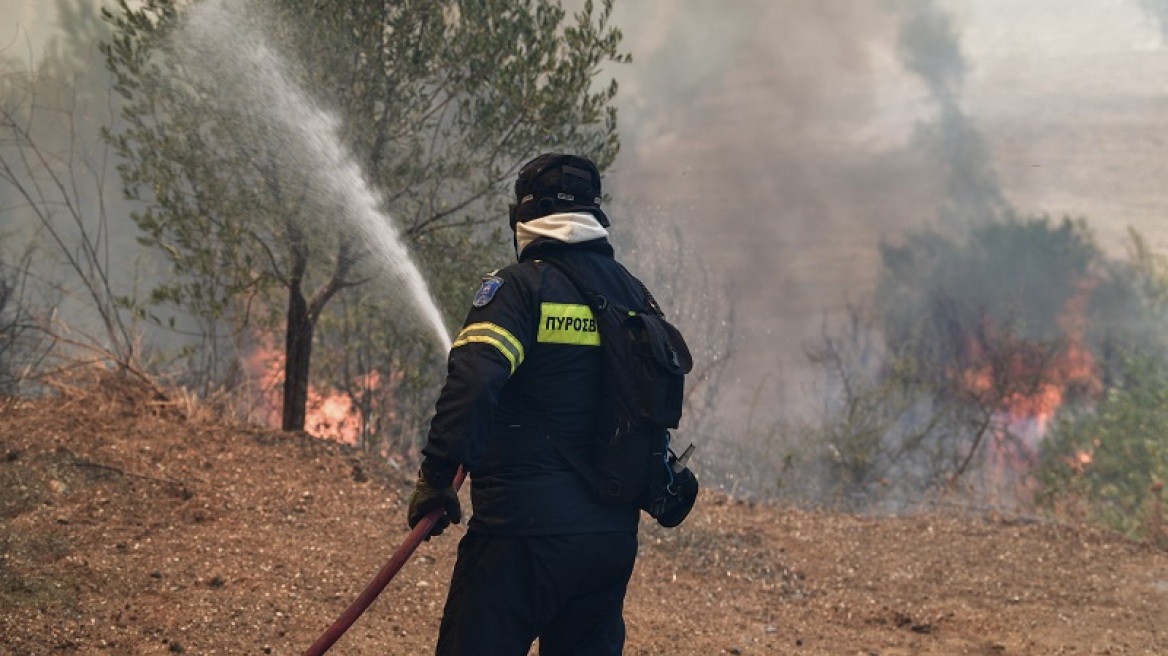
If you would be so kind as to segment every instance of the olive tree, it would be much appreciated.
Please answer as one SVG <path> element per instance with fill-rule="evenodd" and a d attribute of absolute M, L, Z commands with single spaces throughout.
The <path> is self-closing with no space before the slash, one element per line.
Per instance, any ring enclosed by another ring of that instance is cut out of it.
<path fill-rule="evenodd" d="M 328 303 L 341 293 L 376 298 L 368 285 L 377 275 L 367 240 L 334 224 L 334 200 L 317 194 L 322 170 L 301 154 L 317 132 L 288 133 L 299 119 L 255 92 L 280 75 L 301 91 L 326 130 L 349 155 L 401 240 L 416 254 L 443 305 L 450 306 L 456 290 L 482 271 L 468 269 L 479 253 L 499 246 L 498 233 L 484 227 L 505 211 L 508 180 L 522 161 L 544 150 L 561 149 L 590 154 L 603 169 L 617 154 L 615 83 L 597 84 L 603 65 L 628 61 L 618 48 L 622 33 L 610 24 L 611 0 L 598 9 L 590 1 L 571 16 L 553 0 L 356 0 L 342 2 L 216 0 L 192 5 L 172 0 L 123 1 L 106 16 L 115 33 L 102 49 L 124 100 L 123 128 L 108 136 L 124 161 L 121 171 L 128 195 L 144 204 L 134 216 L 145 244 L 165 252 L 173 272 L 152 291 L 155 303 L 184 311 L 204 340 L 199 350 L 208 379 L 223 373 L 217 343 L 259 320 L 266 327 L 283 318 L 285 355 L 283 428 L 303 429 L 314 331 Z M 199 20 L 207 38 L 192 49 L 191 31 Z M 385 322 L 400 320 L 401 308 L 390 302 Z M 254 61 L 238 53 L 263 46 Z M 246 67 L 269 62 L 274 68 Z"/>

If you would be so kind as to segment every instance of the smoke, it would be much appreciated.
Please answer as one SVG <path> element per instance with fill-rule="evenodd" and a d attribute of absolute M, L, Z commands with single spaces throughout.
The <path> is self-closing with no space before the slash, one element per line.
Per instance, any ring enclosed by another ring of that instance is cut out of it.
<path fill-rule="evenodd" d="M 944 169 L 948 197 L 939 212 L 942 222 L 962 230 L 1000 218 L 1007 207 L 986 147 L 977 128 L 962 109 L 961 99 L 967 68 L 951 19 L 934 0 L 913 0 L 902 4 L 903 25 L 899 41 L 899 51 L 906 68 L 915 73 L 925 85 L 938 108 L 936 122 L 920 125 L 916 136 L 920 147 Z"/>
<path fill-rule="evenodd" d="M 27 260 L 28 297 L 35 300 L 38 320 L 98 348 L 114 349 L 92 293 L 105 285 L 90 286 L 77 279 L 80 273 L 70 264 L 88 259 L 84 274 L 108 280 L 108 292 L 132 289 L 136 280 L 150 269 L 151 259 L 142 255 L 129 214 L 132 206 L 125 200 L 110 149 L 101 135 L 101 129 L 115 128 L 119 104 L 97 47 L 110 33 L 90 0 L 58 0 L 0 9 L 10 21 L 0 38 L 0 155 L 6 173 L 0 176 L 0 255 L 7 255 L 10 267 L 26 249 L 35 249 L 36 256 Z M 113 311 L 112 294 L 100 293 Z M 48 236 L 50 227 L 61 238 L 58 243 Z"/>
<path fill-rule="evenodd" d="M 701 460 L 737 465 L 746 486 L 773 485 L 783 454 L 739 448 L 755 437 L 781 443 L 800 419 L 818 420 L 831 395 L 806 352 L 825 332 L 841 333 L 849 303 L 886 301 L 874 293 L 882 268 L 881 243 L 913 249 L 931 240 L 946 246 L 937 268 L 907 282 L 915 290 L 961 296 L 975 320 L 985 320 L 986 308 L 1000 309 L 997 328 L 1033 342 L 1067 336 L 1070 301 L 1111 296 L 1112 313 L 1084 305 L 1083 320 L 1099 333 L 1130 319 L 1126 298 L 1085 277 L 1101 259 L 1067 273 L 1066 260 L 1095 245 L 1090 232 L 1068 225 L 1002 221 L 1027 206 L 1081 215 L 1115 226 L 1133 216 L 1138 195 L 1117 202 L 1116 192 L 1143 191 L 1148 206 L 1159 205 L 1133 181 L 1160 170 L 1148 115 L 1162 115 L 1163 101 L 1145 83 L 1154 67 L 1132 12 L 1109 23 L 1102 43 L 1084 21 L 1105 14 L 1105 8 L 1081 6 L 1052 26 L 1042 7 L 1028 7 L 1024 16 L 1003 15 L 1011 3 L 978 3 L 977 7 L 939 0 L 890 0 L 866 3 L 801 0 L 735 3 L 735 11 L 718 13 L 699 1 L 642 1 L 617 16 L 618 24 L 642 26 L 626 35 L 634 63 L 620 73 L 622 154 L 607 179 L 614 195 L 613 230 L 637 232 L 635 257 L 649 259 L 666 226 L 675 227 L 685 244 L 686 267 L 711 274 L 683 328 L 696 335 L 725 328 L 735 336 L 728 377 L 716 391 L 717 425 L 733 442 L 699 452 Z M 949 308 L 887 306 L 875 309 L 916 328 L 925 313 L 948 326 L 963 317 L 942 316 Z M 1168 22 L 1168 2 L 1144 2 L 1144 10 Z M 881 344 L 884 324 L 876 323 L 870 338 Z M 1098 214 L 1122 204 L 1120 218 Z M 661 296 L 666 308 L 690 303 Z M 673 283 L 673 295 L 696 293 Z M 1148 153 L 1135 164 L 1131 152 Z"/>
<path fill-rule="evenodd" d="M 1159 23 L 1162 37 L 1166 41 L 1168 41 L 1168 0 L 1138 0 L 1140 7 Z"/>
<path fill-rule="evenodd" d="M 609 177 L 616 203 L 613 231 L 619 235 L 622 221 L 658 227 L 678 225 L 695 265 L 715 273 L 721 284 L 711 296 L 729 298 L 736 308 L 736 357 L 721 405 L 729 421 L 741 421 L 759 397 L 778 412 L 813 408 L 822 396 L 815 388 L 820 373 L 808 366 L 804 349 L 841 316 L 846 305 L 870 295 L 879 268 L 879 242 L 940 221 L 957 226 L 995 217 L 1006 206 L 987 151 L 973 122 L 962 110 L 962 93 L 968 69 L 955 25 L 938 4 L 930 1 L 862 3 L 814 0 L 753 1 L 737 3 L 735 12 L 716 12 L 700 1 L 657 0 L 619 9 L 618 24 L 652 26 L 626 35 L 634 63 L 618 73 L 621 86 L 622 153 Z"/>

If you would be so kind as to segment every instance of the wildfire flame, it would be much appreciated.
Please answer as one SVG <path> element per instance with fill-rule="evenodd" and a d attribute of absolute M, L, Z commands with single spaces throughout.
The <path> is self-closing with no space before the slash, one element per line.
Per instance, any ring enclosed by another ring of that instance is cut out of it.
<path fill-rule="evenodd" d="M 349 444 L 357 444 L 361 437 L 365 419 L 359 409 L 348 394 L 339 390 L 320 390 L 310 385 L 307 396 L 305 431 L 313 436 Z M 259 338 L 259 343 L 253 353 L 245 359 L 245 367 L 258 383 L 260 396 L 257 410 L 258 418 L 263 422 L 273 426 L 281 426 L 285 354 L 273 346 L 271 336 L 264 335 Z M 369 390 L 377 390 L 381 384 L 381 376 L 376 370 L 355 379 L 356 387 Z"/>
<path fill-rule="evenodd" d="M 971 358 L 980 362 L 962 374 L 964 388 L 980 399 L 989 399 L 1016 424 L 1036 420 L 1041 427 L 1040 433 L 1044 433 L 1047 423 L 1064 403 L 1070 391 L 1075 389 L 1096 392 L 1100 389 L 1093 356 L 1077 343 L 1070 342 L 1049 359 L 1041 354 L 1041 345 L 1010 345 L 1010 353 L 1001 363 L 977 356 Z M 970 347 L 974 351 L 980 351 L 982 347 Z"/>
<path fill-rule="evenodd" d="M 981 341 L 970 340 L 967 350 L 968 368 L 960 374 L 959 384 L 975 398 L 993 408 L 998 419 L 986 455 L 997 480 L 1016 479 L 1037 462 L 1038 452 L 1051 420 L 1071 397 L 1083 398 L 1097 395 L 1101 389 L 1095 358 L 1083 344 L 1086 322 L 1085 313 L 1093 283 L 1083 280 L 1057 320 L 1064 339 L 1059 347 L 995 334 L 993 330 L 987 330 Z M 1077 454 L 1073 465 L 1080 470 L 1090 465 L 1093 454 L 1084 451 Z"/>
<path fill-rule="evenodd" d="M 1070 463 L 1071 468 L 1079 473 L 1083 473 L 1089 465 L 1093 462 L 1094 458 L 1093 453 L 1085 450 L 1077 450 Z"/>
<path fill-rule="evenodd" d="M 1008 337 L 997 337 L 989 330 L 990 337 L 982 342 L 970 341 L 967 361 L 974 363 L 963 375 L 965 388 L 982 399 L 992 398 L 991 394 L 998 393 L 996 405 L 1012 419 L 1019 421 L 1039 419 L 1044 427 L 1046 423 L 1064 403 L 1072 389 L 1096 395 L 1101 389 L 1094 357 L 1083 345 L 1086 306 L 1093 284 L 1085 281 L 1079 284 L 1077 293 L 1070 298 L 1058 322 L 1064 337 L 1063 346 L 1052 353 L 1041 343 L 1030 343 Z M 987 349 L 999 348 L 1004 357 L 989 357 Z M 997 343 L 987 348 L 984 342 Z"/>

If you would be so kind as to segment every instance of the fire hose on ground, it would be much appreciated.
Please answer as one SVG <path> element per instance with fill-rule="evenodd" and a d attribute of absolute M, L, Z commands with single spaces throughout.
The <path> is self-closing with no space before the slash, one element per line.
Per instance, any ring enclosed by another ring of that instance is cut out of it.
<path fill-rule="evenodd" d="M 322 656 L 351 627 L 381 593 L 429 534 L 444 512 L 440 507 L 431 512 L 419 521 L 407 536 L 403 543 L 356 599 L 320 637 L 315 643 L 304 652 L 304 656 Z M 465 471 L 460 466 L 452 485 L 457 492 L 466 477 Z"/>

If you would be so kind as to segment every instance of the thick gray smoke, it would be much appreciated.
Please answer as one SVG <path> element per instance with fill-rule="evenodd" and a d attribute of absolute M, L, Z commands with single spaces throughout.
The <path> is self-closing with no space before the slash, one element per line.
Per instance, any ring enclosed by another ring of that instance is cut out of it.
<path fill-rule="evenodd" d="M 119 103 L 96 46 L 110 35 L 94 4 L 85 0 L 56 0 L 10 7 L 0 0 L 0 16 L 4 17 L 0 36 L 0 158 L 6 163 L 0 176 L 0 254 L 11 267 L 29 247 L 37 254 L 29 260 L 31 290 L 26 294 L 40 315 L 51 316 L 54 330 L 71 333 L 72 338 L 103 349 L 114 349 L 88 289 L 69 262 L 81 262 L 93 279 L 108 276 L 111 290 L 128 290 L 152 262 L 140 252 L 129 216 L 130 206 L 122 197 L 122 185 L 100 130 L 115 124 Z M 49 237 L 50 228 L 62 239 L 58 244 Z"/>
<path fill-rule="evenodd" d="M 938 116 L 934 122 L 923 124 L 918 128 L 917 138 L 920 145 L 943 170 L 948 198 L 940 209 L 940 216 L 943 221 L 960 230 L 1000 217 L 1006 207 L 988 152 L 977 127 L 962 108 L 962 95 L 967 69 L 958 38 L 949 15 L 933 0 L 910 0 L 901 5 L 903 24 L 899 41 L 899 51 L 905 66 L 923 81 L 938 109 Z"/>
<path fill-rule="evenodd" d="M 620 74 L 623 152 L 609 178 L 617 204 L 612 221 L 652 227 L 678 226 L 689 252 L 685 265 L 712 272 L 698 323 L 708 329 L 727 316 L 736 338 L 728 373 L 716 393 L 720 430 L 743 440 L 784 440 L 786 425 L 768 433 L 769 421 L 816 417 L 831 396 L 804 351 L 824 333 L 842 329 L 847 304 L 873 299 L 883 240 L 899 244 L 904 236 L 932 226 L 955 240 L 1013 212 L 1081 216 L 1109 228 L 1113 253 L 1126 222 L 1151 231 L 1153 245 L 1168 238 L 1156 209 L 1164 202 L 1159 186 L 1142 180 L 1163 171 L 1162 154 L 1147 135 L 1162 132 L 1163 100 L 1142 80 L 1165 67 L 1131 8 L 1100 41 L 1085 22 L 1107 11 L 1097 3 L 1080 2 L 1058 25 L 1050 25 L 1040 5 L 1014 16 L 1007 2 L 956 3 L 939 0 L 892 0 L 862 3 L 827 0 L 743 1 L 720 13 L 699 0 L 646 0 L 622 9 L 634 63 Z M 968 302 L 1004 307 L 1020 298 L 1050 298 L 1029 328 L 1043 335 L 1058 331 L 1064 296 L 1043 293 L 1058 255 L 1020 247 L 1010 250 L 1009 265 L 955 277 Z M 773 483 L 781 454 L 745 450 L 732 464 L 760 470 L 744 475 L 744 485 Z M 1148 0 L 1143 9 L 1168 21 L 1168 2 Z M 636 255 L 652 257 L 652 239 L 640 238 Z M 731 459 L 710 449 L 698 459 Z"/>
<path fill-rule="evenodd" d="M 625 3 L 619 23 L 647 27 L 628 34 L 635 62 L 621 73 L 623 152 L 610 178 L 619 209 L 614 220 L 679 226 L 695 261 L 715 273 L 716 292 L 734 300 L 738 339 L 730 382 L 720 395 L 728 423 L 746 418 L 759 397 L 770 410 L 810 409 L 819 399 L 818 372 L 808 368 L 803 351 L 846 304 L 868 296 L 878 269 L 878 242 L 941 220 L 960 223 L 995 215 L 1004 205 L 985 146 L 960 104 L 966 68 L 956 29 L 934 1 L 864 3 L 812 0 L 736 2 L 734 11 L 715 11 L 699 0 Z"/>

